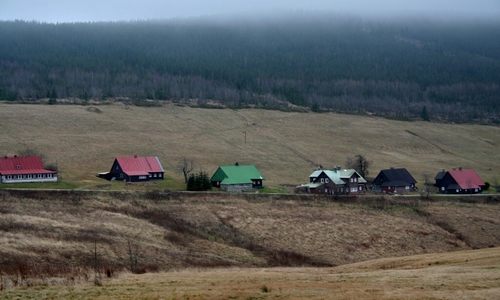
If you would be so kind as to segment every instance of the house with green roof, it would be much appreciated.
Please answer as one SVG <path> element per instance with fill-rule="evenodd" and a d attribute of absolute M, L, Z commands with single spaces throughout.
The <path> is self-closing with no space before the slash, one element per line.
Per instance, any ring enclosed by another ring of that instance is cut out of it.
<path fill-rule="evenodd" d="M 220 166 L 213 175 L 210 180 L 213 187 L 214 187 L 229 191 L 241 191 L 254 189 L 263 187 L 263 182 L 264 178 L 254 165 L 240 165 L 237 163 L 232 166 Z"/>

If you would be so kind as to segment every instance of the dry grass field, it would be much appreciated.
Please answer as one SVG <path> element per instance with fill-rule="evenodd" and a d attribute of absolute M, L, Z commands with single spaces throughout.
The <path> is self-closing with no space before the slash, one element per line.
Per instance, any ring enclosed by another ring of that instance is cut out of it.
<path fill-rule="evenodd" d="M 372 161 L 371 175 L 375 176 L 381 168 L 406 167 L 422 184 L 424 172 L 434 176 L 438 171 L 455 167 L 474 168 L 483 179 L 491 183 L 500 178 L 500 128 L 492 126 L 443 124 L 424 122 L 403 122 L 374 117 L 326 113 L 321 114 L 273 111 L 250 109 L 235 110 L 227 109 L 203 109 L 177 106 L 172 104 L 147 108 L 114 103 L 110 105 L 93 106 L 0 104 L 0 154 L 13 155 L 27 148 L 34 148 L 45 154 L 49 163 L 57 163 L 62 180 L 73 183 L 76 188 L 103 188 L 107 183 L 95 177 L 96 172 L 108 171 L 115 157 L 137 155 L 158 155 L 171 181 L 162 185 L 182 188 L 182 175 L 175 171 L 175 166 L 182 157 L 193 158 L 200 169 L 211 175 L 219 165 L 231 165 L 235 163 L 256 165 L 266 179 L 266 186 L 278 186 L 284 184 L 296 185 L 307 182 L 309 174 L 320 164 L 327 168 L 344 165 L 347 157 L 356 154 L 362 154 Z M 114 185 L 110 188 L 124 188 Z"/>
<path fill-rule="evenodd" d="M 334 202 L 323 199 L 297 200 L 283 200 L 266 197 L 250 199 L 236 195 L 196 194 L 192 196 L 184 196 L 133 191 L 125 192 L 27 192 L 1 191 L 0 199 L 0 288 L 10 290 L 25 287 L 31 287 L 25 292 L 46 291 L 36 286 L 65 286 L 73 291 L 78 286 L 87 289 L 94 279 L 94 266 L 100 282 L 113 284 L 114 280 L 133 270 L 138 273 L 171 272 L 164 276 L 176 276 L 194 268 L 215 269 L 229 277 L 234 271 L 244 278 L 248 270 L 233 271 L 240 268 L 301 267 L 334 267 L 340 273 L 343 265 L 383 258 L 388 260 L 378 262 L 378 269 L 392 269 L 396 264 L 390 258 L 412 255 L 452 252 L 500 246 L 500 208 L 494 198 L 491 203 L 467 203 L 459 201 L 425 202 L 400 197 L 358 202 L 354 200 Z M 296 275 L 300 283 L 302 271 L 312 277 L 330 273 L 320 269 L 303 271 L 299 269 L 285 271 Z M 248 274 L 274 274 L 276 269 L 261 271 L 251 269 Z M 431 263 L 441 266 L 444 256 Z M 249 282 L 250 286 L 258 286 L 266 282 Z M 356 265 L 356 273 L 367 267 Z M 273 283 L 272 288 L 276 292 L 280 285 Z M 297 283 L 299 290 L 308 286 Z M 427 261 L 418 263 L 422 267 Z"/>
<path fill-rule="evenodd" d="M 103 282 L 102 286 L 80 285 L 69 287 L 49 286 L 27 289 L 11 289 L 0 293 L 0 299 L 248 299 L 410 299 L 498 299 L 500 295 L 500 248 L 487 249 L 440 254 L 433 254 L 375 260 L 333 268 L 291 268 L 243 269 L 237 268 L 209 270 L 190 269 L 174 272 L 136 275 L 124 274 L 118 278 L 108 279 Z"/>
<path fill-rule="evenodd" d="M 296 195 L 179 194 L 171 190 L 183 188 L 182 176 L 174 170 L 181 157 L 194 158 L 199 169 L 212 174 L 220 164 L 255 164 L 266 178 L 265 185 L 274 188 L 308 182 L 309 173 L 319 164 L 328 167 L 343 164 L 348 156 L 360 153 L 372 161 L 372 176 L 384 167 L 406 167 L 421 184 L 424 172 L 433 176 L 438 171 L 455 167 L 474 168 L 483 179 L 492 183 L 500 176 L 500 128 L 491 126 L 403 122 L 378 118 L 334 114 L 290 113 L 260 110 L 200 109 L 173 105 L 145 108 L 116 103 L 100 106 L 0 104 L 0 154 L 14 155 L 25 149 L 35 149 L 45 154 L 48 163 L 57 163 L 62 183 L 43 187 L 71 187 L 66 191 L 46 191 L 0 190 L 0 299 L 304 299 L 494 299 L 500 297 L 500 246 L 500 209 L 498 196 L 492 193 L 476 201 L 474 197 L 424 201 L 406 196 L 354 198 L 336 200 Z M 112 183 L 96 178 L 96 172 L 109 171 L 115 156 L 158 155 L 169 177 L 163 182 L 134 184 Z M 99 286 L 92 285 L 97 275 Z"/>

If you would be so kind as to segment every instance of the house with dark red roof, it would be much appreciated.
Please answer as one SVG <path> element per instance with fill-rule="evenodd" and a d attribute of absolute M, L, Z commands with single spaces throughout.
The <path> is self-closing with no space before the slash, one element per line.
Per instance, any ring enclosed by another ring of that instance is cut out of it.
<path fill-rule="evenodd" d="M 466 169 L 459 168 L 458 170 L 454 169 L 446 172 L 440 172 L 436 177 L 440 179 L 436 181 L 436 185 L 441 193 L 456 194 L 467 194 L 482 193 L 485 184 L 474 170 L 469 169 L 465 170 Z"/>
<path fill-rule="evenodd" d="M 417 182 L 414 178 L 408 171 L 406 168 L 389 168 L 381 171 L 373 181 L 373 188 L 375 192 L 384 193 L 394 193 L 409 192 L 414 190 Z"/>
<path fill-rule="evenodd" d="M 16 156 L 10 157 L 5 156 L 0 158 L 0 183 L 15 183 L 38 182 L 57 182 L 57 171 L 49 170 L 45 169 L 40 156 L 32 156 L 20 157 Z"/>
<path fill-rule="evenodd" d="M 132 157 L 117 157 L 114 162 L 110 171 L 106 173 L 99 173 L 98 177 L 110 180 L 119 180 L 129 182 L 134 182 L 154 180 L 164 180 L 164 170 L 157 156 L 141 157 L 135 155 Z"/>

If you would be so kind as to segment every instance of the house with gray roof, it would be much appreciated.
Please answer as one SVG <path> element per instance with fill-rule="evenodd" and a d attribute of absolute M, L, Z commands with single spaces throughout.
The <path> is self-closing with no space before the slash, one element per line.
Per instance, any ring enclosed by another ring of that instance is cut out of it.
<path fill-rule="evenodd" d="M 309 177 L 309 183 L 296 187 L 300 190 L 308 193 L 315 194 L 340 195 L 343 194 L 365 194 L 367 181 L 354 169 L 341 169 L 340 167 L 336 167 L 330 170 L 316 169 Z"/>
<path fill-rule="evenodd" d="M 381 170 L 377 177 L 373 180 L 374 191 L 380 193 L 394 193 L 409 192 L 415 190 L 417 181 L 414 178 L 408 171 L 406 168 L 391 168 L 389 169 Z"/>
<path fill-rule="evenodd" d="M 263 187 L 263 182 L 264 178 L 254 165 L 240 165 L 237 163 L 232 166 L 220 166 L 213 175 L 210 180 L 213 187 L 214 187 L 229 191 L 237 191 L 239 192 Z"/>

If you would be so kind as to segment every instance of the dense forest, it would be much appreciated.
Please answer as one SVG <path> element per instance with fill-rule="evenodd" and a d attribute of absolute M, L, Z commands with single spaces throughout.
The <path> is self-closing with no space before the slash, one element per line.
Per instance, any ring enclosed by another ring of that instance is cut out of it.
<path fill-rule="evenodd" d="M 299 13 L 285 17 L 275 16 L 224 19 L 208 18 L 159 20 L 120 22 L 74 23 L 57 24 L 19 21 L 0 21 L 0 100 L 29 102 L 49 99 L 54 103 L 62 101 L 80 103 L 91 100 L 124 99 L 140 103 L 146 100 L 184 102 L 205 106 L 215 103 L 230 107 L 256 107 L 274 109 L 288 109 L 307 108 L 317 112 L 328 111 L 453 122 L 500 123 L 500 21 L 441 21 L 425 19 L 398 20 L 368 19 L 321 14 Z"/>

